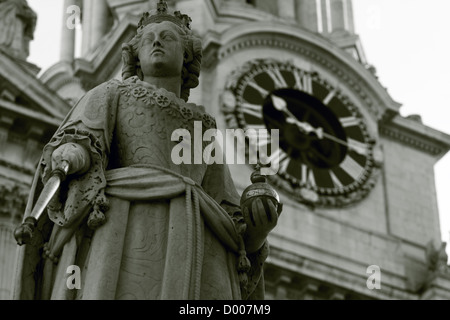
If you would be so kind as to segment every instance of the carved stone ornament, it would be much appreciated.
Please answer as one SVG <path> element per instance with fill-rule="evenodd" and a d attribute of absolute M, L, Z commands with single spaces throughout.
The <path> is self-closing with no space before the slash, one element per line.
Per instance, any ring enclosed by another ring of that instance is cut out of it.
<path fill-rule="evenodd" d="M 25 207 L 29 191 L 16 185 L 7 186 L 9 185 L 0 185 L 0 218 L 4 218 L 11 219 L 11 222 L 16 222 L 21 220 Z"/>
<path fill-rule="evenodd" d="M 448 264 L 448 256 L 446 252 L 446 243 L 442 242 L 440 248 L 435 248 L 431 240 L 427 245 L 425 254 L 426 256 L 427 264 L 429 272 L 433 275 L 437 274 L 446 276 L 450 277 L 450 267 Z"/>
<path fill-rule="evenodd" d="M 28 5 L 26 0 L 0 0 L 0 47 L 5 49 L 16 57 L 24 60 L 28 57 L 29 51 L 29 42 L 33 39 L 33 35 L 36 25 L 37 16 L 33 10 Z"/>

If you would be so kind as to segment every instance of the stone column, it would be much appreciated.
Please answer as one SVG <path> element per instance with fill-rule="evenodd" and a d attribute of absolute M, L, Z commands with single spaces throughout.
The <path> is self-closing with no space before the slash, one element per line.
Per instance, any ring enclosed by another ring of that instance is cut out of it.
<path fill-rule="evenodd" d="M 90 48 L 90 40 L 92 31 L 92 8 L 94 1 L 90 0 L 83 0 L 82 7 L 82 45 L 81 52 L 82 56 L 86 55 Z"/>
<path fill-rule="evenodd" d="M 92 48 L 98 44 L 101 40 L 104 35 L 108 32 L 109 25 L 108 16 L 109 9 L 106 0 L 93 0 L 91 23 L 92 23 L 92 35 L 90 43 L 90 47 Z"/>
<path fill-rule="evenodd" d="M 326 0 L 321 2 L 325 7 L 325 11 L 324 20 L 325 26 L 324 31 L 330 33 L 336 30 L 345 30 L 354 33 L 353 14 L 351 0 Z"/>
<path fill-rule="evenodd" d="M 100 42 L 102 38 L 109 30 L 110 25 L 109 14 L 109 8 L 107 4 L 106 0 L 83 0 L 83 5 L 82 12 L 83 16 L 82 25 L 83 30 L 82 35 L 82 55 L 85 55 L 96 46 Z"/>
<path fill-rule="evenodd" d="M 27 187 L 14 184 L 12 184 L 3 178 L 0 182 L 0 300 L 11 299 L 14 281 L 16 261 L 16 257 L 18 246 L 16 243 L 13 233 L 15 228 L 21 223 L 29 192 Z"/>
<path fill-rule="evenodd" d="M 320 0 L 297 0 L 297 4 L 296 9 L 297 20 L 300 26 L 311 31 L 315 32 L 319 32 L 320 28 L 319 27 L 319 23 L 321 23 L 321 19 L 319 19 L 319 15 L 318 8 L 320 8 Z"/>
<path fill-rule="evenodd" d="M 331 33 L 333 29 L 333 25 L 331 17 L 331 0 L 320 0 L 321 4 L 320 3 L 321 8 L 322 22 L 322 32 L 325 33 Z"/>
<path fill-rule="evenodd" d="M 0 272 L 0 300 L 7 300 L 11 299 L 12 290 L 14 274 L 14 267 L 15 263 L 17 246 L 14 240 L 13 233 L 13 226 L 8 223 L 5 224 L 4 222 L 0 221 L 0 249 L 1 247 L 0 263 L 1 267 Z"/>
<path fill-rule="evenodd" d="M 344 9 L 344 13 L 346 16 L 347 26 L 347 30 L 352 33 L 355 33 L 354 22 L 354 16 L 353 11 L 352 0 L 343 0 Z"/>
<path fill-rule="evenodd" d="M 344 18 L 344 7 L 343 0 L 335 0 L 330 2 L 330 6 L 331 12 L 330 12 L 332 24 L 332 30 L 345 30 L 345 26 L 346 22 Z"/>
<path fill-rule="evenodd" d="M 63 18 L 61 36 L 60 61 L 65 61 L 70 63 L 73 61 L 75 52 L 75 43 L 76 31 L 74 23 L 76 22 L 75 17 L 76 11 L 67 10 L 72 6 L 79 5 L 79 0 L 64 0 L 63 11 Z"/>
<path fill-rule="evenodd" d="M 291 19 L 295 19 L 295 0 L 278 0 L 278 13 L 280 17 L 285 18 Z"/>

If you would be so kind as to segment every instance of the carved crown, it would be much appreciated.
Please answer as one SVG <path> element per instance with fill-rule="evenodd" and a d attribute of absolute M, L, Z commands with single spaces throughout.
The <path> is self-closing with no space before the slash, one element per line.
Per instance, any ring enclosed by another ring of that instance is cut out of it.
<path fill-rule="evenodd" d="M 167 2 L 163 0 L 159 0 L 157 5 L 157 9 L 150 12 L 144 12 L 138 24 L 138 28 L 143 28 L 148 25 L 152 23 L 159 23 L 165 21 L 169 21 L 177 25 L 186 31 L 191 31 L 191 24 L 192 20 L 189 16 L 185 14 L 181 14 L 181 11 L 176 11 L 172 14 L 169 13 L 168 8 Z"/>

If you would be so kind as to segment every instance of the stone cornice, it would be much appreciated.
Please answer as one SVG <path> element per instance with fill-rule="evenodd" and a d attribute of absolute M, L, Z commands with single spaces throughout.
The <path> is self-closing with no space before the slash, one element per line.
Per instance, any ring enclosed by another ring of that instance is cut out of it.
<path fill-rule="evenodd" d="M 211 15 L 215 23 L 226 23 L 231 21 L 234 22 L 239 21 L 243 22 L 250 21 L 266 21 L 279 18 L 273 15 L 255 8 L 254 6 L 246 3 L 244 1 L 240 2 L 217 0 L 210 1 L 205 1 L 208 7 Z"/>
<path fill-rule="evenodd" d="M 123 16 L 131 12 L 135 12 L 136 14 L 140 14 L 144 11 L 150 10 L 151 8 L 156 6 L 156 1 L 140 0 L 106 0 L 107 3 L 113 15 L 117 20 L 121 20 Z"/>
<path fill-rule="evenodd" d="M 361 274 L 356 275 L 348 270 L 346 270 L 301 256 L 295 253 L 287 251 L 279 247 L 272 247 L 270 255 L 266 263 L 287 271 L 293 275 L 297 274 L 309 277 L 317 281 L 327 283 L 328 285 L 335 286 L 347 291 L 363 297 L 368 297 L 374 299 L 386 299 L 415 300 L 419 298 L 419 293 L 413 293 L 405 287 L 399 287 L 394 283 L 406 283 L 406 278 L 390 274 L 383 270 L 382 290 L 367 290 L 366 283 L 368 276 L 365 271 L 368 266 L 356 261 L 354 263 L 360 264 Z"/>
<path fill-rule="evenodd" d="M 326 282 L 301 274 L 296 273 L 279 266 L 275 263 L 266 262 L 264 272 L 264 277 L 266 292 L 266 296 L 271 294 L 271 298 L 277 300 L 283 300 L 287 299 L 292 300 L 304 300 L 308 299 L 317 300 L 369 300 L 373 298 L 353 291 L 345 288 L 335 283 Z M 305 261 L 303 260 L 298 260 L 299 264 Z"/>
<path fill-rule="evenodd" d="M 15 57 L 13 52 L 12 52 L 6 48 L 0 46 L 0 50 L 4 55 L 8 55 L 16 64 L 21 66 L 21 68 L 22 68 L 33 75 L 33 76 L 37 76 L 37 75 L 41 70 L 41 68 L 34 64 L 27 61 L 26 60 Z"/>
<path fill-rule="evenodd" d="M 0 150 L 0 168 L 4 174 L 4 170 L 9 171 L 8 176 L 13 179 L 21 177 L 27 180 L 26 176 L 31 176 L 34 171 L 42 149 L 61 122 L 62 118 L 54 118 L 35 110 L 30 109 L 0 98 L 0 145 L 2 146 Z"/>
<path fill-rule="evenodd" d="M 241 50 L 256 49 L 262 47 L 277 48 L 290 51 L 323 66 L 340 79 L 359 96 L 367 108 L 374 116 L 378 120 L 397 114 L 401 105 L 394 101 L 370 71 L 346 52 L 324 37 L 292 25 L 270 21 L 268 22 L 250 22 L 244 25 L 238 25 L 230 28 L 222 33 L 212 32 L 205 35 L 204 51 L 206 57 L 216 57 L 213 61 L 209 61 L 207 65 L 211 66 Z"/>
<path fill-rule="evenodd" d="M 380 134 L 390 139 L 400 142 L 409 146 L 427 153 L 435 157 L 437 160 L 447 153 L 450 148 L 450 135 L 444 133 L 427 126 L 418 121 L 407 118 L 397 115 L 389 121 L 380 122 L 379 129 L 380 127 Z"/>
<path fill-rule="evenodd" d="M 76 83 L 81 85 L 81 81 L 76 77 L 74 77 L 72 64 L 65 61 L 60 61 L 52 66 L 48 69 L 41 75 L 40 80 L 53 90 L 57 91 L 66 85 L 72 83 Z"/>
<path fill-rule="evenodd" d="M 430 278 L 426 285 L 424 286 L 422 294 L 420 299 L 427 300 L 450 300 L 450 294 L 449 290 L 450 286 L 450 277 L 447 275 L 441 275 L 437 274 Z"/>
<path fill-rule="evenodd" d="M 0 110 L 2 110 L 9 113 L 14 114 L 18 117 L 26 118 L 34 122 L 42 123 L 43 125 L 52 127 L 56 129 L 60 124 L 63 118 L 64 117 L 52 117 L 37 111 L 29 109 L 25 107 L 5 100 L 0 98 Z"/>
<path fill-rule="evenodd" d="M 15 88 L 31 102 L 43 110 L 43 112 L 51 116 L 63 118 L 70 109 L 70 106 L 61 98 L 46 86 L 38 79 L 33 74 L 29 73 L 9 57 L 0 52 L 0 78 L 4 78 L 6 83 Z"/>
<path fill-rule="evenodd" d="M 31 169 L 32 168 L 26 168 L 22 166 L 15 163 L 9 162 L 2 159 L 0 159 L 0 166 L 3 167 L 31 176 L 34 175 L 34 174 L 36 170 L 35 168 Z"/>

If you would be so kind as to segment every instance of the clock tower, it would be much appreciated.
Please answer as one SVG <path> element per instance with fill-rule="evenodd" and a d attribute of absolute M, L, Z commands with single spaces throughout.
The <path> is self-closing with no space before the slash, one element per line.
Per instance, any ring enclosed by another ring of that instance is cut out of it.
<path fill-rule="evenodd" d="M 360 41 L 354 30 L 351 1 L 338 0 L 262 1 L 211 1 L 218 22 L 230 21 L 231 12 L 241 21 L 206 33 L 206 57 L 214 57 L 207 68 L 211 71 L 202 79 L 209 85 L 214 84 L 214 90 L 204 90 L 203 103 L 212 107 L 211 112 L 221 119 L 223 127 L 280 129 L 279 172 L 268 180 L 278 189 L 284 208 L 277 227 L 270 236 L 271 252 L 265 274 L 267 296 L 276 299 L 404 299 L 450 298 L 448 271 L 441 241 L 435 191 L 433 166 L 448 150 L 450 137 L 425 125 L 415 117 L 401 117 L 400 106 L 379 82 L 372 66 L 367 63 Z M 246 185 L 250 168 L 235 167 L 233 172 L 237 185 L 242 188 Z M 441 255 L 439 263 L 431 258 Z"/>
<path fill-rule="evenodd" d="M 279 147 L 274 161 L 278 161 L 279 171 L 267 179 L 279 193 L 283 208 L 278 225 L 269 236 L 270 252 L 264 271 L 266 299 L 450 299 L 450 273 L 440 232 L 433 166 L 450 149 L 450 136 L 427 126 L 416 116 L 400 116 L 400 104 L 394 100 L 380 82 L 373 67 L 367 62 L 358 35 L 354 31 L 352 0 L 174 0 L 168 2 L 171 7 L 189 15 L 193 19 L 192 28 L 203 41 L 203 58 L 199 87 L 191 91 L 190 102 L 202 105 L 216 118 L 219 129 L 279 129 Z M 82 56 L 75 59 L 73 54 L 74 30 L 65 30 L 61 61 L 44 73 L 40 79 L 45 85 L 70 103 L 95 86 L 112 78 L 121 78 L 121 45 L 133 36 L 141 13 L 154 7 L 157 1 L 105 0 L 85 1 L 65 0 L 66 5 L 78 4 L 83 14 Z M 250 176 L 254 169 L 252 165 L 232 164 L 230 169 L 238 191 L 242 192 L 250 183 Z M 238 147 L 247 151 L 269 143 L 267 139 L 252 145 L 250 140 Z"/>
<path fill-rule="evenodd" d="M 449 149 L 450 137 L 425 125 L 416 117 L 401 117 L 400 107 L 378 80 L 373 67 L 367 63 L 360 41 L 354 30 L 352 4 L 350 0 L 259 1 L 206 1 L 203 8 L 211 13 L 215 23 L 203 29 L 207 62 L 202 74 L 201 100 L 219 120 L 223 128 L 263 128 L 280 130 L 279 171 L 268 179 L 279 191 L 284 207 L 278 226 L 270 236 L 271 252 L 265 274 L 267 297 L 277 299 L 404 299 L 450 298 L 448 271 L 442 250 L 436 199 L 433 166 Z M 237 188 L 245 188 L 252 169 L 241 166 L 231 166 Z M 441 255 L 439 264 L 432 258 Z"/>

